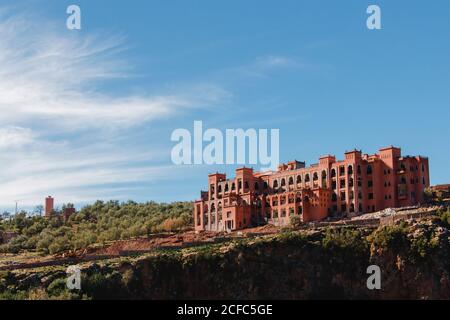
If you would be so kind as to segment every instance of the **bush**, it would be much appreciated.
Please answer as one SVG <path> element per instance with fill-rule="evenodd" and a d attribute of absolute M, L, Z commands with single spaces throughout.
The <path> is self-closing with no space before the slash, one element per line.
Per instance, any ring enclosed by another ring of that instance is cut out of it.
<path fill-rule="evenodd" d="M 366 236 L 356 229 L 346 228 L 328 228 L 325 233 L 325 235 L 322 240 L 322 244 L 324 248 L 331 250 L 346 250 L 362 252 L 366 251 L 369 245 L 368 241 L 366 240 Z"/>
<path fill-rule="evenodd" d="M 404 249 L 409 247 L 409 241 L 407 237 L 407 230 L 404 224 L 394 226 L 385 226 L 378 229 L 368 238 L 374 244 L 379 247 L 387 248 L 390 247 L 398 249 Z"/>
<path fill-rule="evenodd" d="M 295 215 L 291 217 L 290 218 L 290 226 L 294 228 L 298 228 L 302 223 L 302 220 L 300 216 L 296 215 Z"/>

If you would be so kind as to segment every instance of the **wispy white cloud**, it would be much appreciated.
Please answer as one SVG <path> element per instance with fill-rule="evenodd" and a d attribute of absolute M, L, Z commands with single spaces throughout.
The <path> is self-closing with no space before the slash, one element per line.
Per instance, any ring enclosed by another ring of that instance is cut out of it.
<path fill-rule="evenodd" d="M 283 70 L 283 71 L 297 69 L 303 66 L 297 59 L 288 56 L 276 55 L 265 55 L 256 57 L 251 63 L 239 67 L 233 71 L 241 74 L 247 76 L 262 78 L 266 78 L 272 73 Z"/>
<path fill-rule="evenodd" d="M 261 68 L 270 68 L 291 67 L 297 67 L 301 65 L 295 60 L 289 57 L 276 55 L 267 55 L 269 56 L 265 56 L 257 57 L 254 66 Z"/>
<path fill-rule="evenodd" d="M 21 199 L 22 205 L 39 204 L 48 193 L 60 194 L 63 199 L 71 197 L 70 201 L 82 201 L 96 198 L 96 192 L 106 198 L 109 192 L 126 183 L 163 179 L 169 179 L 177 174 L 176 169 L 155 164 L 154 160 L 160 160 L 161 154 L 170 154 L 168 150 L 151 149 L 121 140 L 119 147 L 110 132 L 119 130 L 124 133 L 140 125 L 165 117 L 180 115 L 193 109 L 211 106 L 229 95 L 226 91 L 212 84 L 199 84 L 183 90 L 152 94 L 134 91 L 130 94 L 103 89 L 112 81 L 120 81 L 126 85 L 126 80 L 133 76 L 131 64 L 121 57 L 126 44 L 124 37 L 108 36 L 103 34 L 70 32 L 45 21 L 39 17 L 14 14 L 0 8 L 0 208 L 9 207 L 14 200 Z M 39 31 L 34 27 L 39 24 Z"/>
<path fill-rule="evenodd" d="M 8 148 L 19 148 L 24 146 L 33 142 L 34 136 L 33 132 L 29 128 L 25 128 L 12 126 L 7 126 L 9 127 L 0 128 L 0 151 L 4 150 Z"/>
<path fill-rule="evenodd" d="M 205 105 L 217 95 L 218 90 L 212 86 L 205 87 L 201 96 L 194 97 L 183 94 L 155 95 L 137 94 L 121 96 L 105 94 L 95 88 L 99 81 L 115 80 L 129 76 L 126 71 L 130 68 L 126 62 L 118 58 L 117 53 L 122 50 L 124 39 L 119 37 L 101 37 L 95 34 L 83 36 L 68 32 L 55 33 L 51 27 L 40 24 L 39 33 L 35 29 L 36 21 L 22 16 L 3 16 L 0 23 L 0 108 L 2 112 L 0 124 L 7 124 L 13 121 L 52 121 L 54 125 L 69 127 L 101 127 L 106 125 L 126 127 L 163 117 L 190 107 Z"/>

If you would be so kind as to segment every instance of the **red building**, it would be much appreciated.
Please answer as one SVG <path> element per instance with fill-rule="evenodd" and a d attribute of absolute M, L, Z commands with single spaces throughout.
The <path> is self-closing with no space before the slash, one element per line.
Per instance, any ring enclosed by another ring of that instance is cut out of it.
<path fill-rule="evenodd" d="M 419 156 L 401 156 L 401 149 L 393 146 L 381 149 L 374 155 L 363 154 L 357 150 L 346 152 L 343 160 L 337 161 L 334 155 L 322 156 L 317 164 L 306 167 L 304 162 L 295 161 L 279 165 L 277 172 L 255 172 L 250 168 L 237 168 L 235 178 L 227 179 L 225 174 L 217 173 L 208 175 L 208 191 L 202 191 L 200 199 L 195 201 L 194 212 L 195 230 L 223 231 L 240 229 L 266 223 L 278 225 L 288 225 L 292 216 L 299 216 L 303 222 L 320 220 L 330 216 L 348 216 L 377 211 L 390 207 L 399 207 L 416 205 L 424 202 L 423 190 L 430 185 L 429 176 L 428 158 Z"/>

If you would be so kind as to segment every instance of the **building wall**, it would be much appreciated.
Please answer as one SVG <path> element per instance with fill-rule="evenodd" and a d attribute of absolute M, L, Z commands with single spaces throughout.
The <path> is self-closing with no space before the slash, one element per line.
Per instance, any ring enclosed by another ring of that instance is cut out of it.
<path fill-rule="evenodd" d="M 244 228 L 268 222 L 278 225 L 288 225 L 291 216 L 299 215 L 304 222 L 320 220 L 332 215 L 339 216 L 348 216 L 377 211 L 390 207 L 408 206 L 423 203 L 423 189 L 429 186 L 429 178 L 428 159 L 423 157 L 402 157 L 400 148 L 392 147 L 380 149 L 378 154 L 371 155 L 363 154 L 357 150 L 346 152 L 343 160 L 337 161 L 334 155 L 322 156 L 317 163 L 305 168 L 304 162 L 292 161 L 286 164 L 281 164 L 276 172 L 255 172 L 250 168 L 240 168 L 236 170 L 235 178 L 227 179 L 225 174 L 217 173 L 208 176 L 208 192 L 202 192 L 201 199 L 195 201 L 195 230 L 224 231 L 228 229 L 233 230 Z M 228 216 L 223 212 L 228 209 Z"/>
<path fill-rule="evenodd" d="M 54 210 L 54 198 L 53 198 L 49 196 L 45 200 L 45 216 L 49 218 Z"/>

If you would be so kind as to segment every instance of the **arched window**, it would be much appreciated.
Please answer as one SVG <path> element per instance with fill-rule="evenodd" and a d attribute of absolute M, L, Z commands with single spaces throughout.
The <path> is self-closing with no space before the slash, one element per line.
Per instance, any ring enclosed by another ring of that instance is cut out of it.
<path fill-rule="evenodd" d="M 249 188 L 249 184 L 246 180 L 244 183 L 244 188 L 247 189 Z"/>
<path fill-rule="evenodd" d="M 313 177 L 313 181 L 317 181 L 318 180 L 318 176 L 317 172 L 314 172 Z"/>
<path fill-rule="evenodd" d="M 229 191 L 229 186 L 227 182 L 225 185 L 224 191 L 227 192 Z"/>
<path fill-rule="evenodd" d="M 281 186 L 285 186 L 286 184 L 285 180 L 283 177 L 281 180 Z"/>
<path fill-rule="evenodd" d="M 350 178 L 349 181 L 349 187 L 353 187 L 354 183 L 354 179 L 352 178 Z"/>
<path fill-rule="evenodd" d="M 310 177 L 309 174 L 306 174 L 305 177 L 305 182 L 309 182 L 310 181 Z"/>
<path fill-rule="evenodd" d="M 254 188 L 255 190 L 259 190 L 259 183 L 257 182 L 254 183 Z"/>
<path fill-rule="evenodd" d="M 288 183 L 290 184 L 288 185 L 293 185 L 294 183 L 293 179 L 294 178 L 290 177 Z"/>
<path fill-rule="evenodd" d="M 268 189 L 268 184 L 265 180 L 263 185 L 264 189 Z"/>
<path fill-rule="evenodd" d="M 236 188 L 236 186 L 234 182 L 233 181 L 231 188 L 231 190 L 235 190 Z"/>
<path fill-rule="evenodd" d="M 325 187 L 326 189 L 327 185 L 327 172 L 324 170 L 323 170 L 321 175 L 322 183 L 322 187 Z"/>
<path fill-rule="evenodd" d="M 333 168 L 331 171 L 331 177 L 336 177 L 336 170 Z"/>
<path fill-rule="evenodd" d="M 218 187 L 218 193 L 221 193 L 222 191 L 222 187 L 220 184 Z"/>
<path fill-rule="evenodd" d="M 348 174 L 348 175 L 352 175 L 353 173 L 353 167 L 350 165 L 349 165 L 347 170 Z"/>
<path fill-rule="evenodd" d="M 298 175 L 296 179 L 296 183 L 299 184 L 301 183 L 302 179 L 301 180 L 301 175 Z"/>
<path fill-rule="evenodd" d="M 278 188 L 278 182 L 279 181 L 275 180 L 273 182 L 273 188 Z"/>

